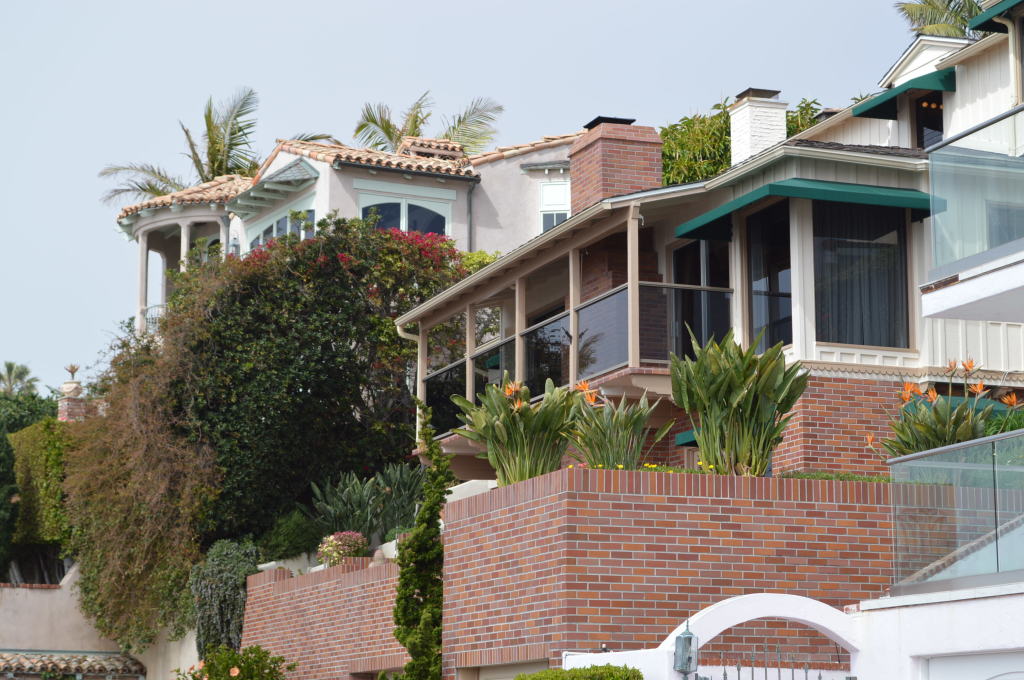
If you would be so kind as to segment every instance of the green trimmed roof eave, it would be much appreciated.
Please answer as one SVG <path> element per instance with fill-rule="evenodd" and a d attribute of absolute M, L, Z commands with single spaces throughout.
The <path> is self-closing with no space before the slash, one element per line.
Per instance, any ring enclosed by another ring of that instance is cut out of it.
<path fill-rule="evenodd" d="M 930 195 L 917 190 L 795 178 L 768 184 L 724 204 L 678 226 L 675 231 L 676 238 L 693 237 L 688 235 L 704 226 L 721 219 L 735 211 L 771 196 L 871 205 L 908 208 L 925 213 L 930 212 Z"/>
<path fill-rule="evenodd" d="M 1024 2 L 1024 0 L 1003 0 L 987 10 L 974 17 L 968 24 L 968 29 L 979 31 L 1007 33 L 1007 27 L 993 20 L 994 18 L 1003 15 Z"/>
<path fill-rule="evenodd" d="M 956 90 L 956 74 L 955 66 L 916 77 L 856 105 L 851 112 L 853 116 L 860 117 L 895 120 L 898 114 L 897 107 L 897 98 L 902 94 L 911 90 L 944 91 L 952 92 Z"/>

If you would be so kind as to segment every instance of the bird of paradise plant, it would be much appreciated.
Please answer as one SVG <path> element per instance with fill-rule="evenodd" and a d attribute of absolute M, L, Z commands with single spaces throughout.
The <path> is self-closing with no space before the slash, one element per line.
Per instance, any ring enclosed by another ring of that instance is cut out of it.
<path fill-rule="evenodd" d="M 581 381 L 576 387 L 576 399 L 572 409 L 568 435 L 574 449 L 569 455 L 591 468 L 638 470 L 655 445 L 664 438 L 675 422 L 670 420 L 655 431 L 649 427 L 650 418 L 660 401 L 649 404 L 644 394 L 638 401 L 630 403 L 623 397 L 617 405 L 598 390 L 590 387 L 589 381 Z"/>

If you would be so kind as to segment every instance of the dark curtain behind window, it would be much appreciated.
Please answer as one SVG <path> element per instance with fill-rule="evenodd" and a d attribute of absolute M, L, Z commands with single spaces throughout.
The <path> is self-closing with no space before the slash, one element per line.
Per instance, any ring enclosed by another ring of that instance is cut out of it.
<path fill-rule="evenodd" d="M 749 261 L 750 295 L 750 320 L 754 338 L 764 331 L 758 350 L 762 352 L 780 342 L 787 345 L 792 343 L 793 334 L 792 311 L 792 292 L 789 223 L 789 201 L 781 201 L 747 218 Z"/>
<path fill-rule="evenodd" d="M 814 202 L 814 252 L 817 341 L 885 347 L 904 348 L 909 347 L 907 275 L 906 222 L 904 209 L 828 202 Z"/>

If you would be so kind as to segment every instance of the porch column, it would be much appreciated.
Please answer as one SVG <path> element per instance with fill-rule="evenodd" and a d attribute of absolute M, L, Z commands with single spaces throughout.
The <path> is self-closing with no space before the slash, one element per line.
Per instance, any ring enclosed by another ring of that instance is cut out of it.
<path fill-rule="evenodd" d="M 632 204 L 629 209 L 627 220 L 627 276 L 628 324 L 628 365 L 632 368 L 640 367 L 640 299 L 639 276 L 639 231 L 641 218 L 638 204 Z"/>
<path fill-rule="evenodd" d="M 229 230 L 229 218 L 226 216 L 220 218 L 220 235 L 219 233 L 221 248 L 221 260 L 226 259 L 230 248 L 229 239 L 230 235 Z"/>
<path fill-rule="evenodd" d="M 524 381 L 526 356 L 525 351 L 525 343 L 522 333 L 526 327 L 526 281 L 525 277 L 516 278 L 515 287 L 515 370 L 514 380 L 519 381 Z"/>
<path fill-rule="evenodd" d="M 791 301 L 793 332 L 793 352 L 796 359 L 813 360 L 816 330 L 815 317 L 814 267 L 813 238 L 813 202 L 808 199 L 790 199 L 790 259 L 792 288 L 791 293 Z"/>
<path fill-rule="evenodd" d="M 417 349 L 416 386 L 416 395 L 418 400 L 426 404 L 427 394 L 425 380 L 427 373 L 428 351 L 428 341 L 429 329 L 423 321 L 420 320 Z M 419 443 L 419 434 L 421 423 L 421 419 L 418 407 L 416 413 L 416 442 Z"/>
<path fill-rule="evenodd" d="M 190 248 L 192 221 L 187 222 L 181 222 L 180 227 L 180 271 L 184 272 L 187 267 L 187 261 Z"/>
<path fill-rule="evenodd" d="M 148 304 L 148 232 L 142 232 L 137 237 L 139 245 L 139 287 L 138 308 L 136 318 L 136 330 L 139 334 L 145 331 L 146 321 L 146 311 Z"/>
<path fill-rule="evenodd" d="M 579 342 L 579 322 L 577 308 L 580 302 L 581 288 L 580 252 L 578 248 L 572 248 L 569 254 L 569 330 L 570 336 L 569 359 L 569 386 L 575 386 L 579 379 L 578 370 Z"/>
<path fill-rule="evenodd" d="M 465 368 L 465 398 L 472 402 L 475 396 L 475 392 L 474 379 L 475 375 L 474 368 L 474 362 L 472 356 L 476 349 L 475 324 L 475 317 L 474 310 L 472 305 L 467 305 L 465 312 L 465 355 L 466 359 Z"/>
<path fill-rule="evenodd" d="M 730 307 L 731 317 L 731 326 L 734 332 L 734 339 L 741 347 L 747 347 L 750 341 L 748 329 L 749 309 L 748 303 L 749 295 L 749 284 L 747 278 L 747 241 L 745 225 L 745 219 L 739 211 L 732 213 L 732 241 L 730 245 L 730 286 L 733 290 Z"/>

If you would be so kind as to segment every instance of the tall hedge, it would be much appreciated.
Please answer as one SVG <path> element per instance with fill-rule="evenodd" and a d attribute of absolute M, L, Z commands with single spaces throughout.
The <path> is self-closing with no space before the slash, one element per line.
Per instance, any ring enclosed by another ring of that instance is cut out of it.
<path fill-rule="evenodd" d="M 5 582 L 12 553 L 12 549 L 18 506 L 17 490 L 14 471 L 14 453 L 8 436 L 4 428 L 0 426 L 0 580 Z"/>
<path fill-rule="evenodd" d="M 14 455 L 14 469 L 19 499 L 14 542 L 20 544 L 37 544 L 60 543 L 67 538 L 69 529 L 67 515 L 64 505 L 63 483 L 65 472 L 64 463 L 65 455 L 71 444 L 71 439 L 65 424 L 52 417 L 48 417 L 9 436 Z"/>

